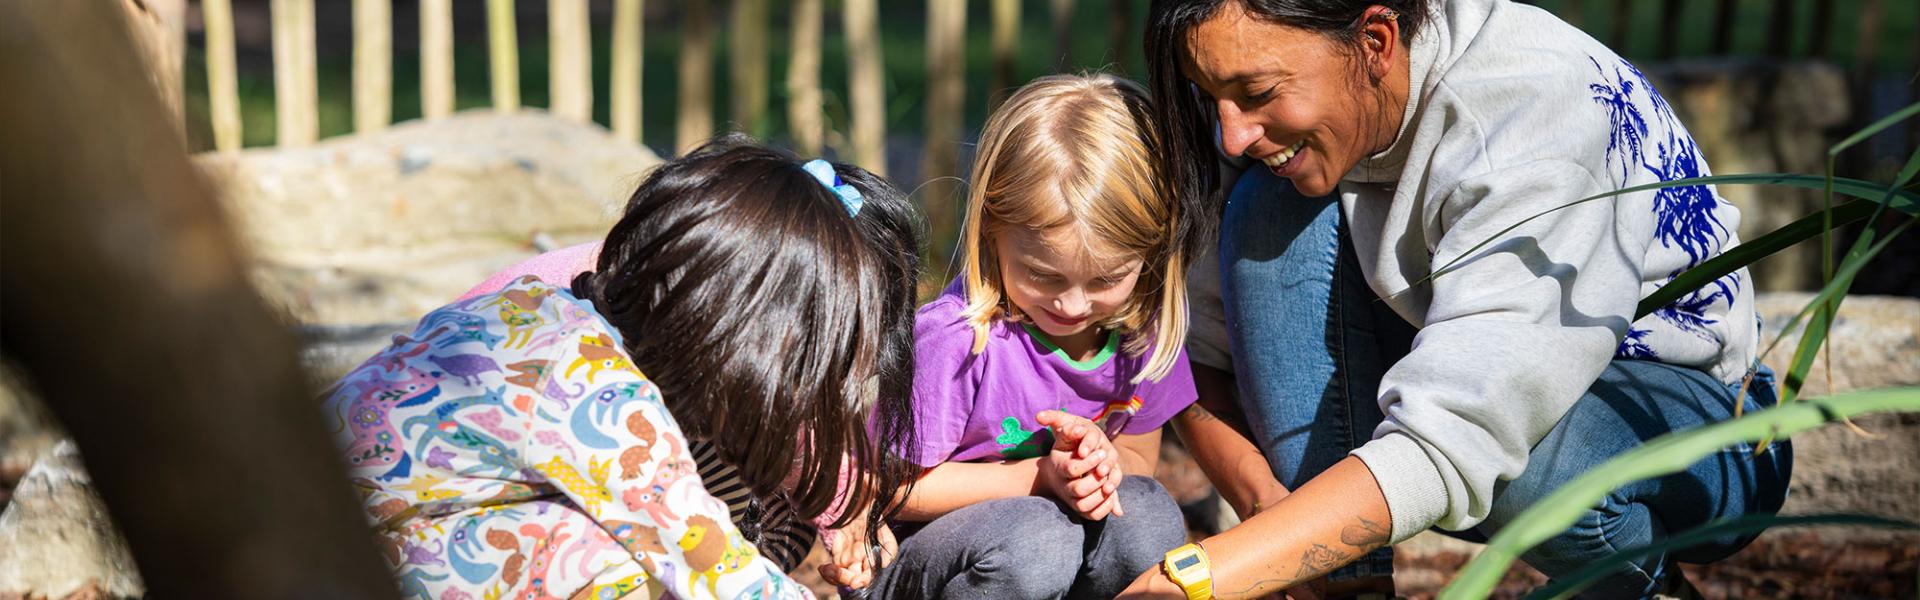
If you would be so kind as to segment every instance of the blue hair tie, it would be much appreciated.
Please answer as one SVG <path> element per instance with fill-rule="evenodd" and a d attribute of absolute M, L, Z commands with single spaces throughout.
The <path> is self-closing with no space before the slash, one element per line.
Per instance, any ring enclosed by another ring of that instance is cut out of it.
<path fill-rule="evenodd" d="M 822 159 L 816 159 L 803 164 L 802 168 L 837 196 L 845 206 L 851 216 L 856 216 L 864 204 L 864 197 L 858 189 L 844 182 L 833 168 L 832 164 Z"/>

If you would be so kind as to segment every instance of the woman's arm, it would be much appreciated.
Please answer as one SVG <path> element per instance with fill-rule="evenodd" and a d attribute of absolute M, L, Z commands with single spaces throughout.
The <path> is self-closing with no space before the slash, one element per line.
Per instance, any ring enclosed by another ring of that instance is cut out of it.
<path fill-rule="evenodd" d="M 1233 529 L 1199 542 L 1207 554 L 1215 597 L 1225 599 L 1254 598 L 1288 589 L 1346 564 L 1389 541 L 1391 520 L 1385 499 L 1366 464 L 1350 456 Z M 1157 565 L 1144 573 L 1120 596 L 1126 598 L 1186 598 Z"/>
<path fill-rule="evenodd" d="M 1234 382 L 1230 373 L 1195 363 L 1192 368 L 1199 401 L 1176 417 L 1173 422 L 1186 448 L 1221 495 L 1243 520 L 1287 495 L 1288 491 L 1276 480 L 1265 457 L 1251 440 L 1234 397 Z"/>

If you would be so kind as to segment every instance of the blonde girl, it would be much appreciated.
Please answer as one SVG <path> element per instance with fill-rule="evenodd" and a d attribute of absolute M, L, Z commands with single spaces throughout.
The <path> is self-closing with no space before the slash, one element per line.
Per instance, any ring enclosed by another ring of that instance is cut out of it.
<path fill-rule="evenodd" d="M 1043 77 L 1022 87 L 986 122 L 973 171 L 960 274 L 938 298 L 920 308 L 915 323 L 915 440 L 906 457 L 926 469 L 900 512 L 899 558 L 873 580 L 872 597 L 1109 597 L 1184 540 L 1179 508 L 1151 477 L 1157 460 L 1161 426 L 1197 398 L 1182 343 L 1186 326 L 1182 259 L 1177 249 L 1178 206 L 1166 195 L 1152 155 L 1157 143 L 1145 122 L 1147 96 L 1136 83 L 1108 75 Z"/>

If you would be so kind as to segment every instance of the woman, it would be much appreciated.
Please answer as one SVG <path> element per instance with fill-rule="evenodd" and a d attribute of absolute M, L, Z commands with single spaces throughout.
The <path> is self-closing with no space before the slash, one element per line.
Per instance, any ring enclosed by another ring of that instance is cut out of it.
<path fill-rule="evenodd" d="M 1212 240 L 1218 218 L 1219 307 L 1195 306 L 1195 315 L 1222 314 L 1224 328 L 1197 322 L 1190 345 L 1203 401 L 1176 423 L 1244 524 L 1169 555 L 1163 566 L 1140 575 L 1129 595 L 1247 598 L 1282 591 L 1331 573 L 1336 593 L 1391 592 L 1391 554 L 1378 550 L 1431 527 L 1480 540 L 1567 480 L 1650 437 L 1727 418 L 1740 400 L 1752 411 L 1773 401 L 1770 373 L 1755 360 L 1756 323 L 1746 271 L 1735 272 L 1638 321 L 1635 303 L 1679 273 L 1737 244 L 1738 213 L 1707 185 L 1670 188 L 1552 210 L 1584 197 L 1625 187 L 1708 174 L 1698 147 L 1641 73 L 1595 40 L 1536 8 L 1495 0 L 1159 0 L 1152 6 L 1146 43 L 1160 123 L 1168 127 L 1165 169 L 1190 205 L 1192 241 Z M 1761 455 L 1738 447 L 1705 459 L 1684 473 L 1620 488 L 1568 531 L 1522 556 L 1553 578 L 1621 550 L 1716 519 L 1777 510 L 1784 497 L 1792 455 L 1784 443 Z M 1671 562 L 1724 558 L 1749 541 L 1742 537 L 1642 559 L 1611 573 L 1588 593 L 1621 597 L 1647 596 L 1680 577 Z M 1225 194 L 1216 151 L 1252 166 Z M 1232 407 L 1234 394 L 1248 421 L 1238 432 L 1204 407 Z"/>

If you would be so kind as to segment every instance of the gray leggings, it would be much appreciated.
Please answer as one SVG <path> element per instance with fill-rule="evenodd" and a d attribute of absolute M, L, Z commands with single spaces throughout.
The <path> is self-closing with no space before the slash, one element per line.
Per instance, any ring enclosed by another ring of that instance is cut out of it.
<path fill-rule="evenodd" d="M 1071 514 L 1070 510 L 1052 499 L 1034 496 L 1000 499 L 974 504 L 936 519 L 901 541 L 899 558 L 878 576 L 867 591 L 866 598 L 1111 598 L 1185 540 L 1185 526 L 1179 508 L 1161 485 L 1148 476 L 1126 476 L 1118 489 L 1125 516 L 1090 522 Z"/>

